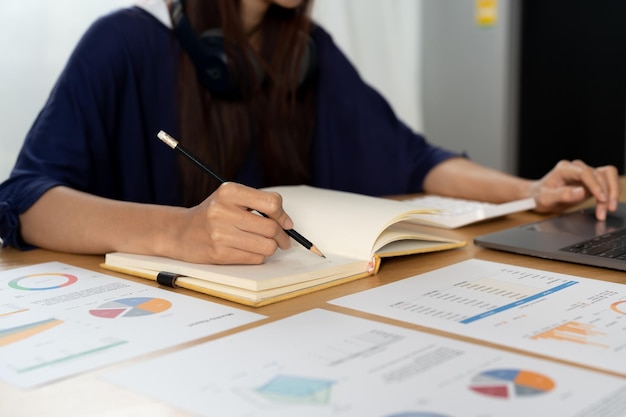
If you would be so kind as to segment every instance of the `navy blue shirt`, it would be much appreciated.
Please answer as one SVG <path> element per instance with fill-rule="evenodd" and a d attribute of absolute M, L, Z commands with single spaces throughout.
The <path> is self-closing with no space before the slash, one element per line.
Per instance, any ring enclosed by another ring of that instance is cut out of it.
<path fill-rule="evenodd" d="M 0 185 L 0 234 L 4 246 L 27 248 L 19 235 L 19 217 L 50 188 L 61 185 L 112 199 L 169 205 L 181 205 L 177 154 L 155 137 L 161 129 L 178 137 L 176 92 L 178 45 L 170 30 L 147 12 L 135 6 L 113 12 L 95 21 L 79 42 L 27 136 L 8 180 Z M 318 26 L 313 31 L 318 63 L 318 82 L 315 129 L 311 152 L 312 181 L 310 185 L 372 195 L 386 195 L 420 192 L 425 175 L 432 167 L 456 154 L 431 145 L 397 118 L 388 104 L 375 90 L 368 86 L 325 31 Z M 260 164 L 252 162 L 236 180 L 256 187 L 254 167 Z"/>

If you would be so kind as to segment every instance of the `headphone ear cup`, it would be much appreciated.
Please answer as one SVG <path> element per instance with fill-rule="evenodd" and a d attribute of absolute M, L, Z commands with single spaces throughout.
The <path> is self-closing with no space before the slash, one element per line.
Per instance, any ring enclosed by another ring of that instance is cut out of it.
<path fill-rule="evenodd" d="M 197 76 L 201 84 L 210 91 L 219 95 L 229 95 L 233 89 L 233 85 L 229 71 L 229 67 L 227 58 L 224 52 L 222 36 L 216 37 L 212 35 L 204 36 L 194 39 L 198 46 L 199 55 L 195 58 L 189 54 L 195 66 Z"/>
<path fill-rule="evenodd" d="M 241 99 L 248 96 L 256 87 L 262 83 L 265 75 L 263 68 L 256 58 L 252 51 L 247 49 L 243 51 L 236 47 L 226 47 L 222 31 L 217 28 L 206 31 L 199 38 L 195 33 L 184 11 L 184 0 L 172 0 L 171 15 L 173 30 L 181 46 L 193 63 L 198 80 L 210 93 L 219 98 L 234 100 Z M 300 61 L 293 63 L 292 70 L 298 78 L 298 86 L 304 84 L 317 67 L 315 44 L 311 36 L 307 36 L 307 42 Z"/>
<path fill-rule="evenodd" d="M 304 85 L 308 80 L 312 78 L 317 69 L 317 58 L 316 47 L 315 43 L 313 39 L 310 35 L 306 35 L 306 39 L 305 48 L 302 55 L 301 59 L 299 63 L 293 63 L 297 67 L 298 75 L 298 87 Z"/>
<path fill-rule="evenodd" d="M 186 16 L 181 12 L 173 28 L 173 30 L 181 46 L 185 51 L 194 65 L 199 82 L 206 88 L 213 93 L 220 96 L 227 96 L 235 94 L 229 73 L 228 63 L 223 48 L 223 40 L 221 36 L 217 37 L 212 35 L 201 38 L 196 36 Z"/>
<path fill-rule="evenodd" d="M 250 50 L 242 51 L 238 47 L 226 48 L 225 43 L 221 29 L 215 28 L 204 32 L 199 39 L 203 49 L 207 55 L 212 55 L 216 58 L 210 62 L 214 64 L 197 67 L 199 72 L 205 72 L 198 77 L 205 79 L 203 83 L 212 92 L 222 97 L 241 98 L 248 96 L 256 85 L 260 85 L 264 77 L 264 71 Z"/>

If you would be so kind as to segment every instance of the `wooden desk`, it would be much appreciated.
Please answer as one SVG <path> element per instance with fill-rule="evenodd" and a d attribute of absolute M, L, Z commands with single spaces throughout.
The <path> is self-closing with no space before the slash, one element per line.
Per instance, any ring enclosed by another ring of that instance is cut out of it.
<path fill-rule="evenodd" d="M 441 233 L 468 240 L 468 246 L 455 250 L 384 260 L 378 275 L 282 302 L 259 308 L 246 307 L 186 290 L 180 289 L 180 293 L 267 315 L 273 320 L 318 307 L 382 321 L 406 327 L 490 346 L 490 344 L 426 328 L 392 320 L 378 318 L 327 304 L 332 299 L 429 271 L 472 258 L 492 261 L 626 284 L 626 273 L 494 251 L 478 247 L 472 243 L 473 237 L 516 225 L 538 220 L 544 217 L 531 213 L 519 213 L 507 217 L 474 225 L 453 231 L 436 230 Z M 87 416 L 110 417 L 131 416 L 190 416 L 190 414 L 103 381 L 99 377 L 103 372 L 130 364 L 127 362 L 90 372 L 33 390 L 21 390 L 0 381 L 0 415 L 14 417 L 25 416 L 50 417 Z M 103 256 L 85 256 L 59 253 L 42 250 L 23 252 L 12 249 L 0 249 L 0 271 L 47 261 L 58 261 L 112 275 L 144 284 L 156 286 L 155 282 L 103 270 L 98 266 L 103 260 Z M 202 339 L 204 341 L 223 336 L 256 325 L 251 325 Z M 517 351 L 522 354 L 540 357 L 526 352 Z"/>

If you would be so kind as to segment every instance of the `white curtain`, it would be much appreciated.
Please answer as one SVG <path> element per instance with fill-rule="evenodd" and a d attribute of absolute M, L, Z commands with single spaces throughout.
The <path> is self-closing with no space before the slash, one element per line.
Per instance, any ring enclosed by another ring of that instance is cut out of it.
<path fill-rule="evenodd" d="M 364 79 L 385 96 L 401 119 L 416 131 L 422 131 L 423 125 L 422 117 L 420 64 L 421 50 L 420 24 L 421 14 L 421 0 L 314 0 L 313 18 L 330 33 L 336 42 L 357 68 Z"/>
<path fill-rule="evenodd" d="M 48 95 L 55 81 L 79 38 L 96 17 L 116 8 L 132 4 L 133 0 L 38 0 L 14 1 L 2 0 L 0 4 L 0 14 L 2 21 L 0 28 L 0 50 L 2 54 L 2 64 L 0 68 L 0 123 L 2 131 L 0 138 L 0 181 L 7 178 L 26 134 Z"/>

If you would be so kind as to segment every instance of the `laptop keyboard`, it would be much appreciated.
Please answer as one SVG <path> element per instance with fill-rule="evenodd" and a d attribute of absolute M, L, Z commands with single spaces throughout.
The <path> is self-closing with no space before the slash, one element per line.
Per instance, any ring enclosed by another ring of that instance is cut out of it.
<path fill-rule="evenodd" d="M 615 259 L 626 260 L 626 229 L 622 229 L 604 234 L 585 241 L 574 244 L 560 249 L 564 251 L 578 253 Z"/>

